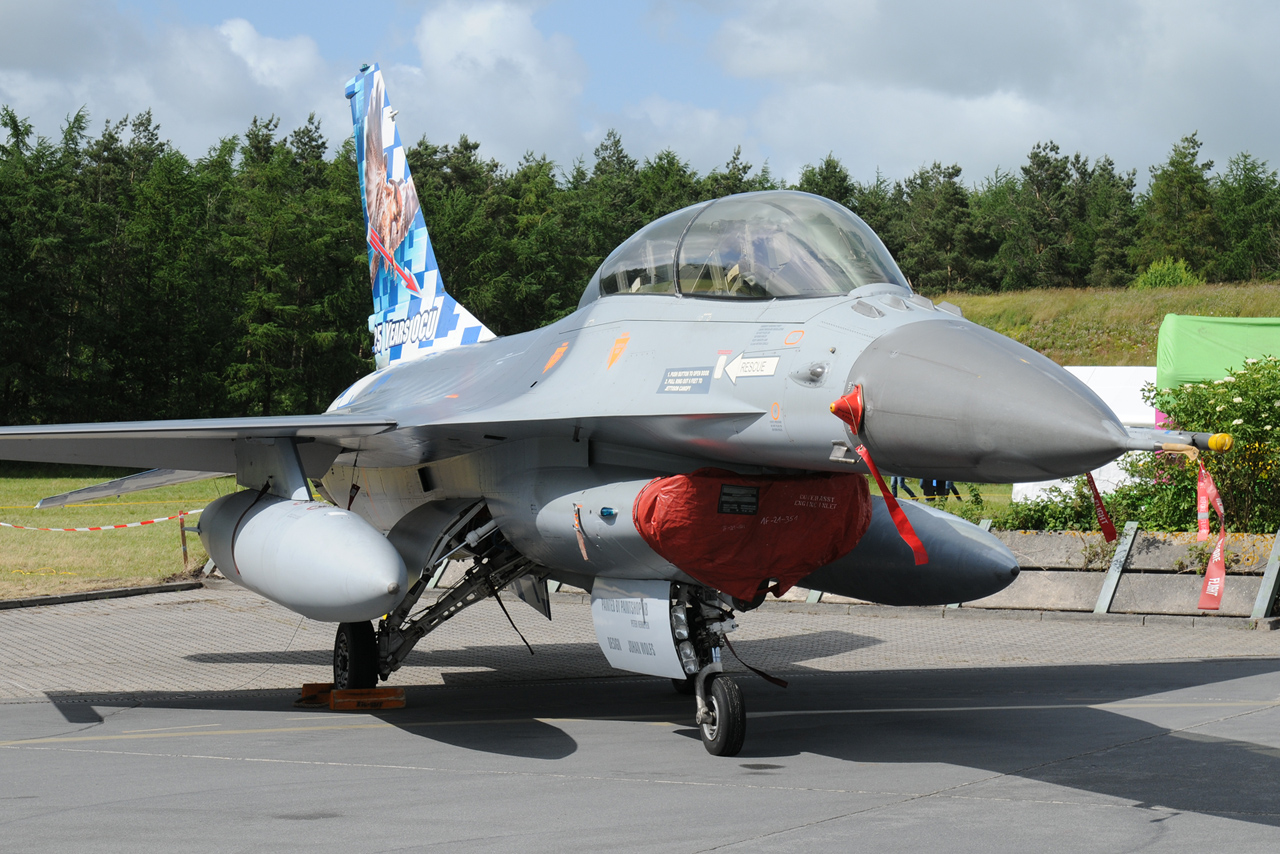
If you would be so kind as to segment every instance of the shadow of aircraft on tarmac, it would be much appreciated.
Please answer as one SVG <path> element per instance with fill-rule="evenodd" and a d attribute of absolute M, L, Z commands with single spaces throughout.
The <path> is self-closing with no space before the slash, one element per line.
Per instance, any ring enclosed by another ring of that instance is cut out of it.
<path fill-rule="evenodd" d="M 747 744 L 739 758 L 767 770 L 805 752 L 852 763 L 928 763 L 967 767 L 1170 809 L 1280 826 L 1280 811 L 1272 793 L 1280 772 L 1280 736 L 1262 744 L 1194 732 L 1196 724 L 1274 705 L 1280 692 L 1280 660 L 1234 659 L 1116 664 L 822 673 L 797 664 L 784 668 L 792 687 L 784 692 L 750 677 L 742 681 L 750 717 Z M 468 685 L 406 686 L 408 709 L 373 713 L 380 721 L 420 738 L 475 751 L 547 760 L 563 759 L 579 751 L 578 742 L 556 723 L 563 719 L 675 722 L 676 733 L 696 739 L 689 698 L 676 695 L 664 680 L 629 675 L 529 681 L 515 665 L 498 664 L 488 673 L 467 673 Z M 49 692 L 48 697 L 71 723 L 100 721 L 93 704 L 237 711 L 287 711 L 295 714 L 291 693 L 282 689 L 220 692 L 151 692 L 116 696 Z M 1226 704 L 1205 714 L 1212 701 L 1178 699 L 1161 707 L 1154 698 L 1135 710 L 1133 700 L 1241 679 L 1274 676 L 1255 703 Z M 205 661 L 309 663 L 318 651 L 288 653 L 200 654 Z M 478 648 L 423 653 L 438 668 L 456 660 L 471 665 L 498 649 Z M 784 638 L 739 644 L 748 662 L 753 644 L 769 644 L 776 663 Z M 557 655 L 597 655 L 592 644 L 563 644 Z M 801 661 L 809 646 L 800 635 L 791 647 Z M 870 640 L 849 632 L 842 645 L 853 648 Z M 1138 718 L 1139 713 L 1175 723 L 1160 726 Z"/>

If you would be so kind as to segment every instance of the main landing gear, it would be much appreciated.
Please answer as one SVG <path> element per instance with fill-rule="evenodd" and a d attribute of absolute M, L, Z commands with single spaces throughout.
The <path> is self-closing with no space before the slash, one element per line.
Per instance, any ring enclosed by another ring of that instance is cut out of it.
<path fill-rule="evenodd" d="M 333 687 L 338 690 L 374 688 L 378 681 L 378 646 L 375 630 L 370 622 L 339 624 L 334 644 L 333 663 Z"/>
<path fill-rule="evenodd" d="M 745 702 L 740 688 L 734 679 L 723 673 L 721 650 L 727 634 L 737 628 L 731 612 L 712 589 L 681 584 L 674 584 L 671 623 L 682 665 L 688 676 L 684 679 L 672 679 L 673 685 L 678 693 L 694 695 L 697 703 L 695 719 L 704 746 L 709 753 L 719 756 L 733 756 L 739 753 L 744 743 L 746 724 Z"/>
<path fill-rule="evenodd" d="M 424 636 L 467 607 L 494 595 L 509 583 L 534 569 L 532 562 L 517 552 L 499 537 L 491 537 L 498 527 L 491 521 L 481 524 L 476 518 L 484 505 L 478 504 L 465 514 L 442 536 L 427 565 L 427 569 L 396 608 L 379 622 L 376 631 L 372 623 L 344 623 L 339 625 L 334 645 L 333 680 L 335 689 L 371 688 L 400 668 L 412 649 Z M 442 594 L 436 601 L 415 611 L 420 600 L 429 588 L 429 581 L 445 562 L 463 549 L 473 563 L 456 585 Z"/>

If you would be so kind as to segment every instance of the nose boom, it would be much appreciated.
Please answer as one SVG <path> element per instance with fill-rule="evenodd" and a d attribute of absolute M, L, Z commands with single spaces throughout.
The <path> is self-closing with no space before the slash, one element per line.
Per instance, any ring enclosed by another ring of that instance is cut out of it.
<path fill-rule="evenodd" d="M 1043 480 L 1080 474 L 1109 462 L 1126 450 L 1127 433 L 1110 408 L 1073 375 L 1037 352 L 976 324 L 960 320 L 929 320 L 904 325 L 883 334 L 866 348 L 852 367 L 849 384 L 862 384 L 865 409 L 859 439 L 869 448 L 879 466 L 896 474 L 994 483 Z"/>

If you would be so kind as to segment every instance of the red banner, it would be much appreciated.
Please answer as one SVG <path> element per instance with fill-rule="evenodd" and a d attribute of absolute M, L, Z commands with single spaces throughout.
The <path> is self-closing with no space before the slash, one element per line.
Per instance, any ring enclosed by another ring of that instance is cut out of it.
<path fill-rule="evenodd" d="M 1206 540 L 1208 536 L 1208 506 L 1212 505 L 1218 514 L 1220 526 L 1218 539 L 1205 572 L 1204 582 L 1199 602 L 1197 606 L 1200 610 L 1218 610 L 1221 604 L 1226 574 L 1224 558 L 1225 542 L 1226 538 L 1224 505 L 1211 476 L 1201 462 L 1197 484 L 1198 540 Z M 1199 513 L 1202 506 L 1205 508 L 1203 514 Z"/>
<path fill-rule="evenodd" d="M 928 563 L 928 554 L 923 544 L 900 506 L 887 487 L 864 445 L 859 445 L 855 450 L 867 465 L 880 491 L 897 529 L 902 539 L 913 551 L 915 566 Z"/>
<path fill-rule="evenodd" d="M 1091 472 L 1087 472 L 1086 476 L 1092 495 L 1095 511 L 1100 528 L 1107 543 L 1114 542 L 1117 538 L 1116 529 L 1106 509 Z"/>

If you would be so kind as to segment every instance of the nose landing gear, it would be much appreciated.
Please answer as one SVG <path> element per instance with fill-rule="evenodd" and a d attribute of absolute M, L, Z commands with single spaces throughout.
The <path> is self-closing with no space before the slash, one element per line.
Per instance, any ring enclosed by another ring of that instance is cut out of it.
<path fill-rule="evenodd" d="M 707 588 L 676 584 L 674 590 L 673 624 L 680 654 L 688 677 L 683 680 L 672 680 L 677 693 L 694 694 L 697 703 L 695 719 L 704 746 L 709 753 L 718 756 L 733 756 L 739 753 L 744 743 L 746 723 L 745 703 L 740 686 L 722 670 L 721 651 L 727 633 L 737 629 L 731 610 L 724 607 L 716 591 Z"/>

